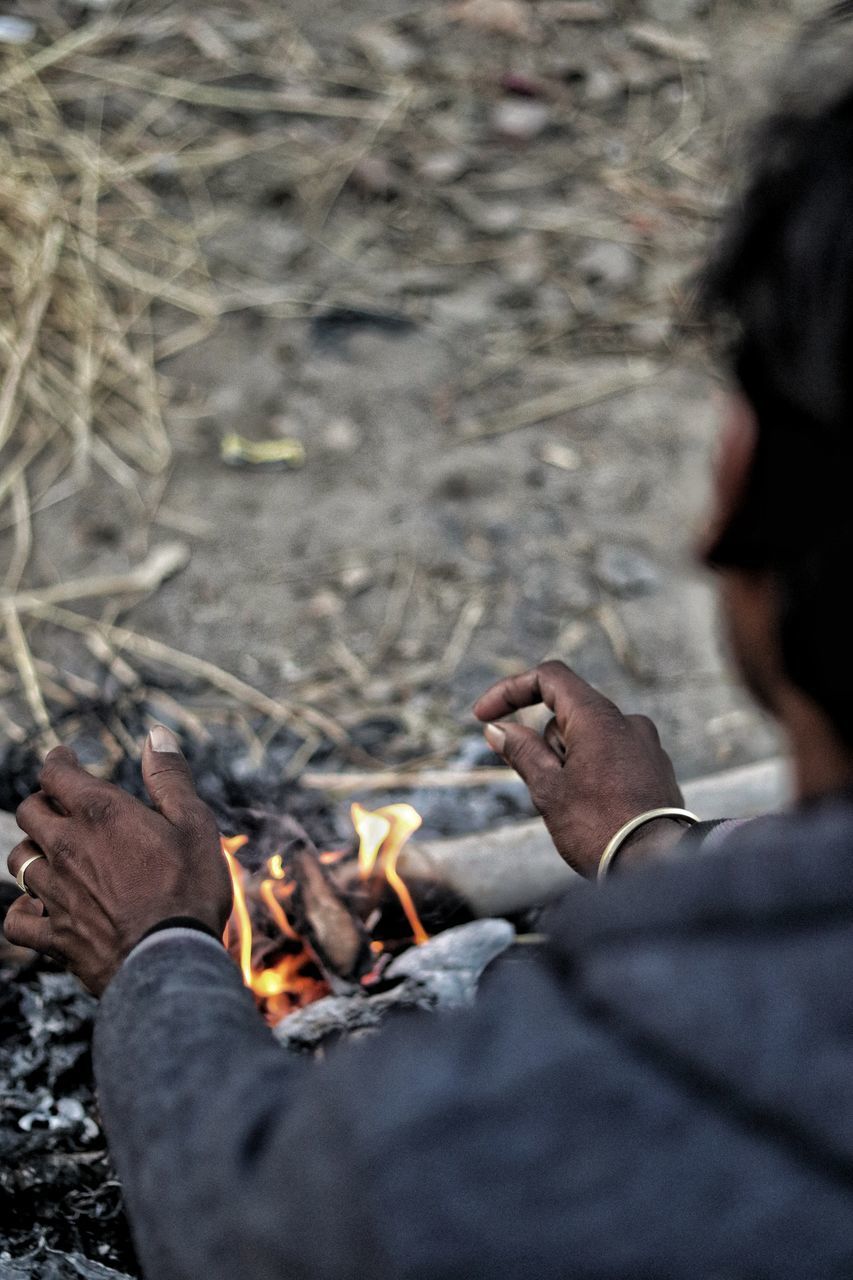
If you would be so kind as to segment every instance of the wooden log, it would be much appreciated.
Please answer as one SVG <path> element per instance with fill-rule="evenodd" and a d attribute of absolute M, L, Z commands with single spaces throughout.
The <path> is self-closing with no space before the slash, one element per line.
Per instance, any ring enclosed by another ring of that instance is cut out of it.
<path fill-rule="evenodd" d="M 412 842 L 402 851 L 398 868 L 405 879 L 440 883 L 467 902 L 477 916 L 509 915 L 558 896 L 574 878 L 574 873 L 560 860 L 540 819 L 533 819 L 490 831 L 457 838 Z M 700 778 L 683 784 L 686 805 L 701 817 L 747 817 L 776 810 L 786 802 L 790 794 L 786 764 L 776 759 Z M 0 881 L 10 881 L 5 865 L 8 852 L 23 837 L 11 814 L 0 813 Z"/>
<path fill-rule="evenodd" d="M 432 881 L 443 885 L 468 903 L 475 915 L 484 917 L 510 915 L 555 899 L 578 878 L 560 858 L 541 820 L 533 819 L 490 831 L 457 838 L 411 842 L 404 848 L 397 866 L 406 881 Z M 749 817 L 779 809 L 789 797 L 787 769 L 782 760 L 773 760 L 723 772 L 682 784 L 686 807 L 704 819 L 719 817 Z"/>

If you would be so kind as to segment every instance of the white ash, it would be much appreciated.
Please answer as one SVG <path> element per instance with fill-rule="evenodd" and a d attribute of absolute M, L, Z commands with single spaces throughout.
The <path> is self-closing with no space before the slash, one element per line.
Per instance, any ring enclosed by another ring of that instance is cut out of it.
<path fill-rule="evenodd" d="M 373 995 L 358 991 L 351 995 L 326 997 L 287 1017 L 274 1028 L 275 1037 L 284 1047 L 299 1052 L 312 1051 L 345 1035 L 376 1030 L 394 1009 L 425 1009 L 452 1010 L 466 1007 L 473 1001 L 479 980 L 486 967 L 513 943 L 515 932 L 511 924 L 501 918 L 476 921 L 447 930 L 419 947 L 414 947 L 395 959 L 385 973 L 386 980 L 398 984 Z"/>

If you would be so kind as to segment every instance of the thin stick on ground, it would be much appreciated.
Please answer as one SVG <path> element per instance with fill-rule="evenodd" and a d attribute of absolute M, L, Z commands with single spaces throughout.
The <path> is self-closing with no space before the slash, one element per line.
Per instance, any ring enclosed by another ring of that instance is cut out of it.
<path fill-rule="evenodd" d="M 108 598 L 130 594 L 148 594 L 156 590 L 169 578 L 185 566 L 189 559 L 189 551 L 184 543 L 168 543 L 153 550 L 149 556 L 132 570 L 122 574 L 96 575 L 86 578 L 74 579 L 48 587 L 19 593 L 5 599 L 0 595 L 0 603 L 13 606 L 18 613 L 39 613 L 47 606 L 85 599 Z"/>
<path fill-rule="evenodd" d="M 45 742 L 50 748 L 59 744 L 59 740 L 53 728 L 31 652 L 16 609 L 13 600 L 6 600 L 2 605 L 7 636 L 21 681 L 22 688 L 33 719 L 41 732 Z"/>
<path fill-rule="evenodd" d="M 11 488 L 11 493 L 14 523 L 14 542 L 12 554 L 3 583 L 5 590 L 13 592 L 17 590 L 29 559 L 32 548 L 32 525 L 30 504 L 25 475 L 21 473 L 15 479 Z"/>
<path fill-rule="evenodd" d="M 658 378 L 664 370 L 660 365 L 649 369 L 646 365 L 641 372 L 608 380 L 590 387 L 575 387 L 563 388 L 521 403 L 510 409 L 474 423 L 462 434 L 469 439 L 483 439 L 505 434 L 527 427 L 531 427 L 580 408 L 585 408 L 628 393 Z"/>
<path fill-rule="evenodd" d="M 54 221 L 47 230 L 41 250 L 37 283 L 28 305 L 21 326 L 20 335 L 5 371 L 3 385 L 0 391 L 0 450 L 4 446 L 14 426 L 14 415 L 19 385 L 34 350 L 39 333 L 54 287 L 54 277 L 65 232 L 61 223 Z"/>
<path fill-rule="evenodd" d="M 514 770 L 504 767 L 485 767 L 471 770 L 430 770 L 408 771 L 404 769 L 340 773 L 334 774 L 306 770 L 301 776 L 300 785 L 310 790 L 324 791 L 334 795 L 347 795 L 363 791 L 389 791 L 407 789 L 468 789 L 520 783 L 520 779 Z"/>
<path fill-rule="evenodd" d="M 289 703 L 269 696 L 213 663 L 186 653 L 125 627 L 96 621 L 49 603 L 37 602 L 30 607 L 35 615 L 56 625 L 84 635 L 99 632 L 118 650 L 125 650 L 139 657 L 171 667 L 204 682 L 279 724 L 297 726 L 302 723 L 320 731 L 336 744 L 352 749 L 349 736 L 341 725 L 330 716 L 302 703 Z"/>

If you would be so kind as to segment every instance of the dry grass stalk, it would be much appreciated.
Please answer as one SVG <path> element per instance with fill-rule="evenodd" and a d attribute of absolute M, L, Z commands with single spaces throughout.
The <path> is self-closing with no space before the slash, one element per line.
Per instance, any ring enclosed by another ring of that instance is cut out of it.
<path fill-rule="evenodd" d="M 21 625 L 19 616 L 12 600 L 7 600 L 3 606 L 4 617 L 7 636 L 20 678 L 22 687 L 33 719 L 40 731 L 47 746 L 50 747 L 58 745 L 59 741 L 52 727 L 39 678 L 27 640 Z"/>
<path fill-rule="evenodd" d="M 0 530 L 13 529 L 11 556 L 1 570 L 0 604 L 9 642 L 8 653 L 35 726 L 45 732 L 50 718 L 24 625 L 28 616 L 70 627 L 49 609 L 82 598 L 113 599 L 154 590 L 180 563 L 150 562 L 128 573 L 59 583 L 40 590 L 20 591 L 33 545 L 32 516 L 80 490 L 93 466 L 107 473 L 141 514 L 146 511 L 144 477 L 163 475 L 170 464 L 171 448 L 156 361 L 207 337 L 225 311 L 257 306 L 278 314 L 301 314 L 311 300 L 251 283 L 215 287 L 202 250 L 203 221 L 171 212 L 148 180 L 166 173 L 190 188 L 252 152 L 271 150 L 312 171 L 318 158 L 289 131 L 293 115 L 361 123 L 363 132 L 341 150 L 355 157 L 399 114 L 401 91 L 375 79 L 370 97 L 339 96 L 285 14 L 275 20 L 276 39 L 286 39 L 288 59 L 282 64 L 280 44 L 247 54 L 205 21 L 163 4 L 134 17 L 131 6 L 68 28 L 54 7 L 37 5 L 34 15 L 51 42 L 42 47 L 0 46 Z M 116 628 L 99 638 L 176 667 L 279 722 L 295 714 L 306 729 L 306 761 L 321 733 L 346 742 L 346 733 L 329 717 L 265 697 L 227 672 Z M 282 86 L 281 65 L 310 74 L 311 91 Z M 227 76 L 243 68 L 267 79 L 265 87 L 232 87 Z M 264 128 L 251 135 L 220 113 L 265 118 Z M 195 108 L 191 116 L 177 108 L 176 126 L 165 133 L 161 123 L 180 103 Z M 93 632 L 85 618 L 74 629 Z"/>
<path fill-rule="evenodd" d="M 331 717 L 304 703 L 289 703 L 269 696 L 213 663 L 186 653 L 128 628 L 94 620 L 51 604 L 35 602 L 31 607 L 35 615 L 53 624 L 83 635 L 100 634 L 119 650 L 129 652 L 142 659 L 165 665 L 202 681 L 278 724 L 285 724 L 317 730 L 341 746 L 349 746 L 349 737 L 341 725 Z"/>
<path fill-rule="evenodd" d="M 575 410 L 588 407 L 628 393 L 658 378 L 663 371 L 662 367 L 644 362 L 638 371 L 587 386 L 572 386 L 554 391 L 524 402 L 492 417 L 472 424 L 464 433 L 470 439 L 482 439 L 501 435 L 541 423 Z"/>

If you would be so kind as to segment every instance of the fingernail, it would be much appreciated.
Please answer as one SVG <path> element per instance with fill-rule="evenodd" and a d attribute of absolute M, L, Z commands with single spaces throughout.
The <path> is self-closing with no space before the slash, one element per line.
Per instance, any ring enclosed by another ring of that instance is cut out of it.
<path fill-rule="evenodd" d="M 149 743 L 153 752 L 180 753 L 180 745 L 175 734 L 162 724 L 157 724 L 149 731 Z"/>
<path fill-rule="evenodd" d="M 484 735 L 489 745 L 496 754 L 502 754 L 504 749 L 506 735 L 503 729 L 493 724 L 488 724 L 484 730 Z"/>

